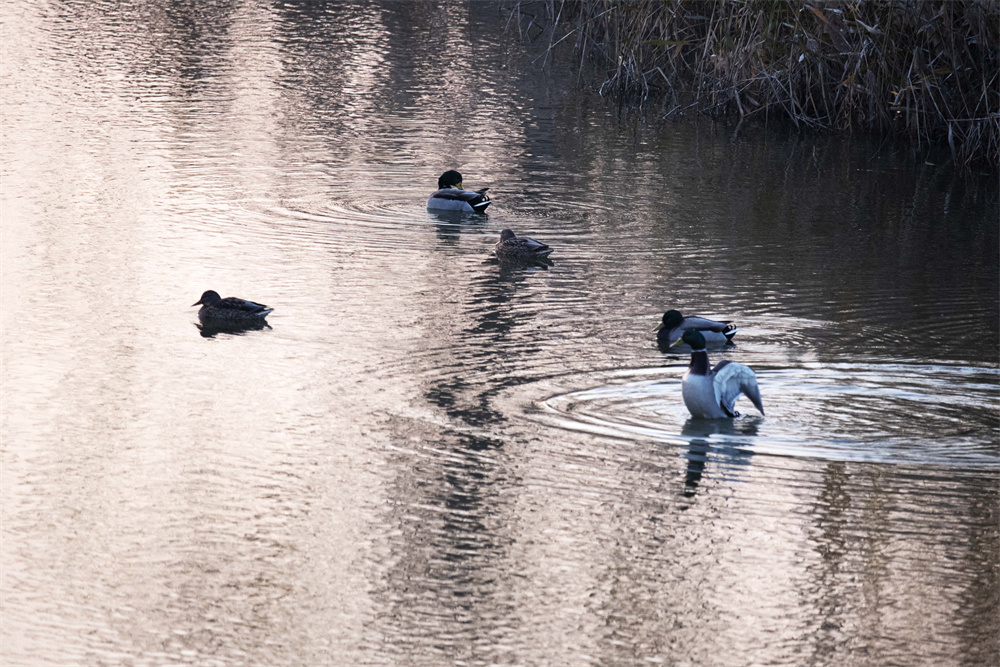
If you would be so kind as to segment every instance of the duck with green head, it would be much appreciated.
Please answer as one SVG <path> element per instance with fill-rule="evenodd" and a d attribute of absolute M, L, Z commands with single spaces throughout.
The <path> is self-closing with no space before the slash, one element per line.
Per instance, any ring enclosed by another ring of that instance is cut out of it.
<path fill-rule="evenodd" d="M 658 344 L 663 348 L 670 348 L 680 340 L 684 332 L 690 330 L 700 331 L 708 344 L 729 344 L 738 331 L 734 323 L 727 321 L 717 321 L 696 316 L 684 317 L 679 310 L 669 310 L 664 313 L 661 323 L 654 330 L 657 334 Z"/>
<path fill-rule="evenodd" d="M 462 176 L 458 171 L 450 170 L 442 174 L 438 182 L 438 190 L 429 197 L 426 205 L 428 209 L 435 210 L 456 211 L 474 213 L 484 213 L 492 201 L 486 193 L 489 188 L 473 191 L 463 190 Z"/>
<path fill-rule="evenodd" d="M 735 402 L 741 394 L 745 395 L 763 415 L 764 411 L 754 371 L 747 366 L 726 360 L 719 362 L 714 368 L 710 367 L 704 334 L 697 330 L 687 330 L 674 345 L 685 343 L 691 347 L 691 358 L 689 368 L 682 379 L 682 397 L 687 408 L 694 418 L 708 419 L 731 418 L 740 415 L 735 409 Z"/>

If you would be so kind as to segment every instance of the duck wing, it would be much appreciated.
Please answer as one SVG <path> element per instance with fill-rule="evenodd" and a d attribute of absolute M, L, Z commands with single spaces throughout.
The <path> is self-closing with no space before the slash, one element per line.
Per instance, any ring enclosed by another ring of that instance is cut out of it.
<path fill-rule="evenodd" d="M 717 321 L 701 317 L 693 316 L 691 317 L 685 317 L 680 325 L 677 329 L 682 332 L 689 329 L 696 329 L 702 331 L 712 331 L 722 333 L 733 329 L 731 322 L 725 321 Z"/>
<path fill-rule="evenodd" d="M 747 366 L 734 362 L 725 360 L 718 363 L 713 370 L 713 384 L 716 399 L 721 408 L 730 416 L 736 416 L 735 403 L 740 394 L 745 395 L 763 415 L 764 411 L 754 371 Z"/>
<path fill-rule="evenodd" d="M 265 314 L 270 312 L 274 309 L 269 309 L 266 305 L 235 297 L 227 297 L 217 303 L 216 307 L 223 309 L 243 312 L 249 314 L 255 314 L 260 313 Z"/>
<path fill-rule="evenodd" d="M 551 253 L 552 249 L 546 244 L 537 241 L 529 237 L 518 237 L 522 251 L 540 255 L 546 255 Z"/>
<path fill-rule="evenodd" d="M 474 207 L 478 204 L 490 200 L 489 196 L 485 194 L 488 188 L 485 188 L 481 191 L 475 191 L 461 190 L 453 188 L 444 188 L 433 193 L 430 198 L 465 202 Z"/>
<path fill-rule="evenodd" d="M 480 193 L 472 191 L 461 190 L 454 188 L 444 188 L 434 192 L 430 198 L 460 201 L 468 202 L 480 196 Z"/>

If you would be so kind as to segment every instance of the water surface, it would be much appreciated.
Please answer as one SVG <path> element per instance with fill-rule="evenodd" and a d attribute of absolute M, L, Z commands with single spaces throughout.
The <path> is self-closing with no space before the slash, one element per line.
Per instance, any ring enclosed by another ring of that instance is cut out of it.
<path fill-rule="evenodd" d="M 509 15 L 494 3 L 373 3 L 275 4 L 254 1 L 168 4 L 137 2 L 6 3 L 2 9 L 2 506 L 2 664 L 120 665 L 596 664 L 989 665 L 1000 649 L 1000 331 L 997 181 L 888 144 L 720 126 L 694 119 L 663 123 L 649 110 L 641 121 L 575 88 L 571 68 L 534 66 L 504 34 Z M 658 350 L 651 330 L 670 307 L 740 323 L 735 345 L 711 353 L 756 369 L 767 415 L 741 402 L 742 418 L 718 423 L 690 421 L 678 388 L 687 357 Z M 191 305 L 206 288 L 274 306 L 269 328 L 235 335 L 202 330 Z M 495 197 L 488 216 L 438 217 L 423 208 L 439 174 L 451 167 Z M 501 267 L 488 253 L 505 226 L 555 246 L 550 267 Z"/>

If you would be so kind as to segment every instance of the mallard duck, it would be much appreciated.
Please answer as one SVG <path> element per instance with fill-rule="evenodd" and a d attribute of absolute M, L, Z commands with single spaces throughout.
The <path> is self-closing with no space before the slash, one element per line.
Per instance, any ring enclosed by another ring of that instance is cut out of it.
<path fill-rule="evenodd" d="M 697 330 L 701 332 L 708 344 L 728 344 L 738 331 L 735 324 L 727 321 L 721 322 L 695 316 L 685 317 L 677 310 L 668 310 L 663 315 L 661 324 L 654 329 L 657 334 L 658 344 L 664 347 L 671 347 L 679 341 L 686 330 Z"/>
<path fill-rule="evenodd" d="M 502 260 L 527 261 L 545 259 L 554 250 L 547 245 L 527 237 L 517 237 L 511 229 L 505 229 L 501 232 L 500 239 L 495 246 L 494 251 L 497 257 Z"/>
<path fill-rule="evenodd" d="M 692 350 L 689 368 L 682 379 L 682 394 L 685 405 L 693 417 L 705 419 L 731 418 L 739 415 L 734 408 L 736 401 L 740 394 L 745 395 L 763 415 L 764 413 L 755 373 L 747 366 L 726 360 L 719 362 L 714 368 L 710 368 L 705 338 L 700 331 L 692 329 L 684 332 L 682 336 L 674 345 L 678 345 L 682 342 L 688 344 Z"/>
<path fill-rule="evenodd" d="M 484 188 L 477 191 L 463 190 L 462 185 L 462 176 L 458 171 L 448 170 L 439 178 L 438 185 L 439 189 L 427 199 L 427 209 L 461 211 L 479 213 L 483 213 L 492 201 L 486 193 L 489 188 Z"/>
<path fill-rule="evenodd" d="M 202 305 L 198 313 L 199 319 L 203 322 L 252 325 L 263 322 L 267 315 L 274 310 L 265 305 L 235 297 L 221 298 L 219 294 L 211 289 L 203 293 L 201 298 L 191 306 Z"/>

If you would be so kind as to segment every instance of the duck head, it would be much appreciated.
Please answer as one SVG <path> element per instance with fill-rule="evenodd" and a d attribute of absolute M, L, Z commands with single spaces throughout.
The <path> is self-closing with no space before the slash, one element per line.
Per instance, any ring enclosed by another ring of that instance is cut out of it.
<path fill-rule="evenodd" d="M 438 181 L 438 188 L 441 189 L 449 188 L 453 187 L 458 189 L 462 189 L 462 176 L 457 170 L 450 170 L 443 173 Z"/>
<path fill-rule="evenodd" d="M 204 292 L 199 300 L 191 305 L 194 306 L 199 305 L 210 306 L 222 300 L 219 294 L 213 290 L 209 290 Z"/>
<path fill-rule="evenodd" d="M 662 329 L 672 330 L 678 326 L 683 322 L 683 317 L 679 310 L 669 310 L 663 315 L 661 324 L 657 326 L 654 332 L 657 332 Z"/>
<path fill-rule="evenodd" d="M 706 349 L 706 342 L 704 336 L 700 331 L 694 329 L 690 329 L 685 331 L 681 337 L 670 346 L 673 347 L 685 343 L 689 345 L 693 351 L 700 351 Z"/>
<path fill-rule="evenodd" d="M 515 234 L 512 230 L 508 229 L 503 229 L 500 235 L 500 242 L 506 242 L 517 238 Z"/>

